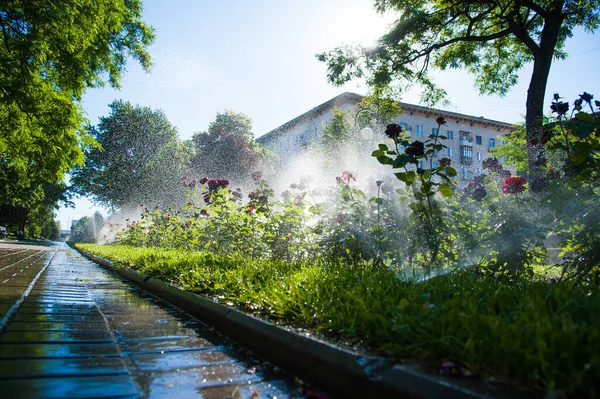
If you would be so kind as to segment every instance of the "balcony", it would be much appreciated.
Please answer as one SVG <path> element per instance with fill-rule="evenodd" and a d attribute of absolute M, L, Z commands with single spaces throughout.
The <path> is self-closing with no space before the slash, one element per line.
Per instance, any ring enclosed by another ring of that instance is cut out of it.
<path fill-rule="evenodd" d="M 472 156 L 461 156 L 460 160 L 461 164 L 466 165 L 471 165 L 473 163 L 473 159 Z"/>
<path fill-rule="evenodd" d="M 465 139 L 461 138 L 460 141 L 460 146 L 467 146 L 471 147 L 473 146 L 473 142 L 472 139 Z"/>

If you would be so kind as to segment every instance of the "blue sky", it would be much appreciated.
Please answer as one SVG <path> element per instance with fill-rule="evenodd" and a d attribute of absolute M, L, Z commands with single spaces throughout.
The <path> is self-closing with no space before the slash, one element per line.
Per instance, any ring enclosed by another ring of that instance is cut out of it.
<path fill-rule="evenodd" d="M 183 139 L 189 139 L 194 132 L 205 130 L 217 113 L 229 108 L 244 113 L 253 119 L 255 138 L 267 132 L 342 92 L 348 91 L 364 94 L 366 88 L 359 82 L 352 82 L 341 88 L 333 87 L 326 82 L 326 66 L 316 60 L 315 55 L 341 44 L 374 43 L 394 17 L 376 14 L 370 0 L 306 0 L 291 2 L 272 0 L 243 1 L 239 0 L 210 1 L 205 0 L 144 0 L 144 20 L 155 28 L 157 38 L 150 50 L 155 65 L 148 75 L 133 60 L 128 63 L 120 91 L 109 88 L 89 90 L 83 98 L 83 108 L 93 125 L 109 111 L 108 104 L 118 99 L 164 111 Z M 473 78 L 460 70 L 436 74 L 436 81 L 447 90 L 451 104 L 448 110 L 512 123 L 522 121 L 525 110 L 525 98 L 531 72 L 530 64 L 522 70 L 520 81 L 505 98 L 481 96 L 473 89 Z M 548 111 L 553 92 L 558 92 L 569 101 L 585 90 L 600 98 L 600 79 L 597 66 L 600 62 L 600 42 L 598 36 L 579 31 L 567 43 L 568 60 L 554 62 L 548 86 L 546 105 Z M 97 208 L 86 199 L 77 199 L 75 209 L 60 209 L 58 215 L 64 229 L 70 220 L 92 214 Z M 418 104 L 418 91 L 412 90 L 401 101 Z"/>

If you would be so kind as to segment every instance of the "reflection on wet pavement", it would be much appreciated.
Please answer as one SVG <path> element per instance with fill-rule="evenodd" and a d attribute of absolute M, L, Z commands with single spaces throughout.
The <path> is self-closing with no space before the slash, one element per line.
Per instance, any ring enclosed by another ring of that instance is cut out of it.
<path fill-rule="evenodd" d="M 2 398 L 99 398 L 103 397 L 200 398 L 286 398 L 294 396 L 295 385 L 287 378 L 268 371 L 261 363 L 198 321 L 150 296 L 80 256 L 77 252 L 65 246 L 36 247 L 0 245 L 0 317 L 7 319 L 0 334 L 0 382 Z M 23 296 L 30 282 L 49 264 L 27 297 Z M 22 303 L 10 317 L 4 317 L 20 299 Z"/>

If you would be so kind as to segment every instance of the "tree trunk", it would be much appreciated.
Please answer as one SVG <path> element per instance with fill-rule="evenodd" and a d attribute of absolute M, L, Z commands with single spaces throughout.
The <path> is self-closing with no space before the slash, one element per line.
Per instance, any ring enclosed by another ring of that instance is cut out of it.
<path fill-rule="evenodd" d="M 533 72 L 528 90 L 526 104 L 526 130 L 529 176 L 529 187 L 532 192 L 540 192 L 544 186 L 544 181 L 543 177 L 546 161 L 544 150 L 544 144 L 540 142 L 543 134 L 544 99 L 555 47 L 557 43 L 560 27 L 564 19 L 560 10 L 549 15 L 545 22 L 538 51 L 534 52 Z"/>
<path fill-rule="evenodd" d="M 526 106 L 526 135 L 528 159 L 529 179 L 529 186 L 532 191 L 537 192 L 541 190 L 543 184 L 541 184 L 546 160 L 544 153 L 544 144 L 540 142 L 543 135 L 543 108 L 547 82 L 550 69 L 551 60 L 536 60 L 534 62 L 534 69 L 528 90 Z"/>

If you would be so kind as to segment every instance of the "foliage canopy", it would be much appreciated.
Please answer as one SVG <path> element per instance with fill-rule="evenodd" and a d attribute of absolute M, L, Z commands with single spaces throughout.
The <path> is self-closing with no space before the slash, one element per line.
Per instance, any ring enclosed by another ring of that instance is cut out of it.
<path fill-rule="evenodd" d="M 91 0 L 73 1 L 13 0 L 0 3 L 0 184 L 0 204 L 12 213 L 21 215 L 19 224 L 24 225 L 30 210 L 41 204 L 46 191 L 45 186 L 61 184 L 65 174 L 74 166 L 83 162 L 83 147 L 94 142 L 83 127 L 85 120 L 80 101 L 87 87 L 98 87 L 107 84 L 117 87 L 128 56 L 138 60 L 146 71 L 150 66 L 150 58 L 146 50 L 154 39 L 153 30 L 141 21 L 142 3 L 138 0 Z"/>
<path fill-rule="evenodd" d="M 172 126 L 163 112 L 146 107 L 134 106 L 129 102 L 115 101 L 110 105 L 111 111 L 109 116 L 100 118 L 98 126 L 90 129 L 92 135 L 103 148 L 90 148 L 86 155 L 86 165 L 74 169 L 72 182 L 75 190 L 81 194 L 90 195 L 99 203 L 118 208 L 130 205 L 158 205 L 167 206 L 184 198 L 180 180 L 185 173 L 187 162 L 187 154 L 184 146 L 178 138 L 176 128 Z"/>
<path fill-rule="evenodd" d="M 221 113 L 217 113 L 215 121 L 209 124 L 208 132 L 199 132 L 194 134 L 189 144 L 193 150 L 194 154 L 191 160 L 191 168 L 195 173 L 208 175 L 213 178 L 227 177 L 237 183 L 241 183 L 249 180 L 252 173 L 262 168 L 262 160 L 267 155 L 265 150 L 253 140 L 252 123 L 251 118 L 242 113 L 230 110 Z"/>
<path fill-rule="evenodd" d="M 0 23 L 2 39 L 0 46 L 0 80 L 2 88 L 0 95 L 0 125 L 3 131 L 0 141 L 0 151 L 10 167 L 22 172 L 39 166 L 48 179 L 60 180 L 73 165 L 83 161 L 80 145 L 87 143 L 87 138 L 81 127 L 84 119 L 79 102 L 86 88 L 103 86 L 107 83 L 117 88 L 128 55 L 137 59 L 146 70 L 150 65 L 150 58 L 145 48 L 154 40 L 153 30 L 141 21 L 142 1 L 108 0 L 62 1 L 55 2 L 36 0 L 4 2 L 0 9 Z"/>

